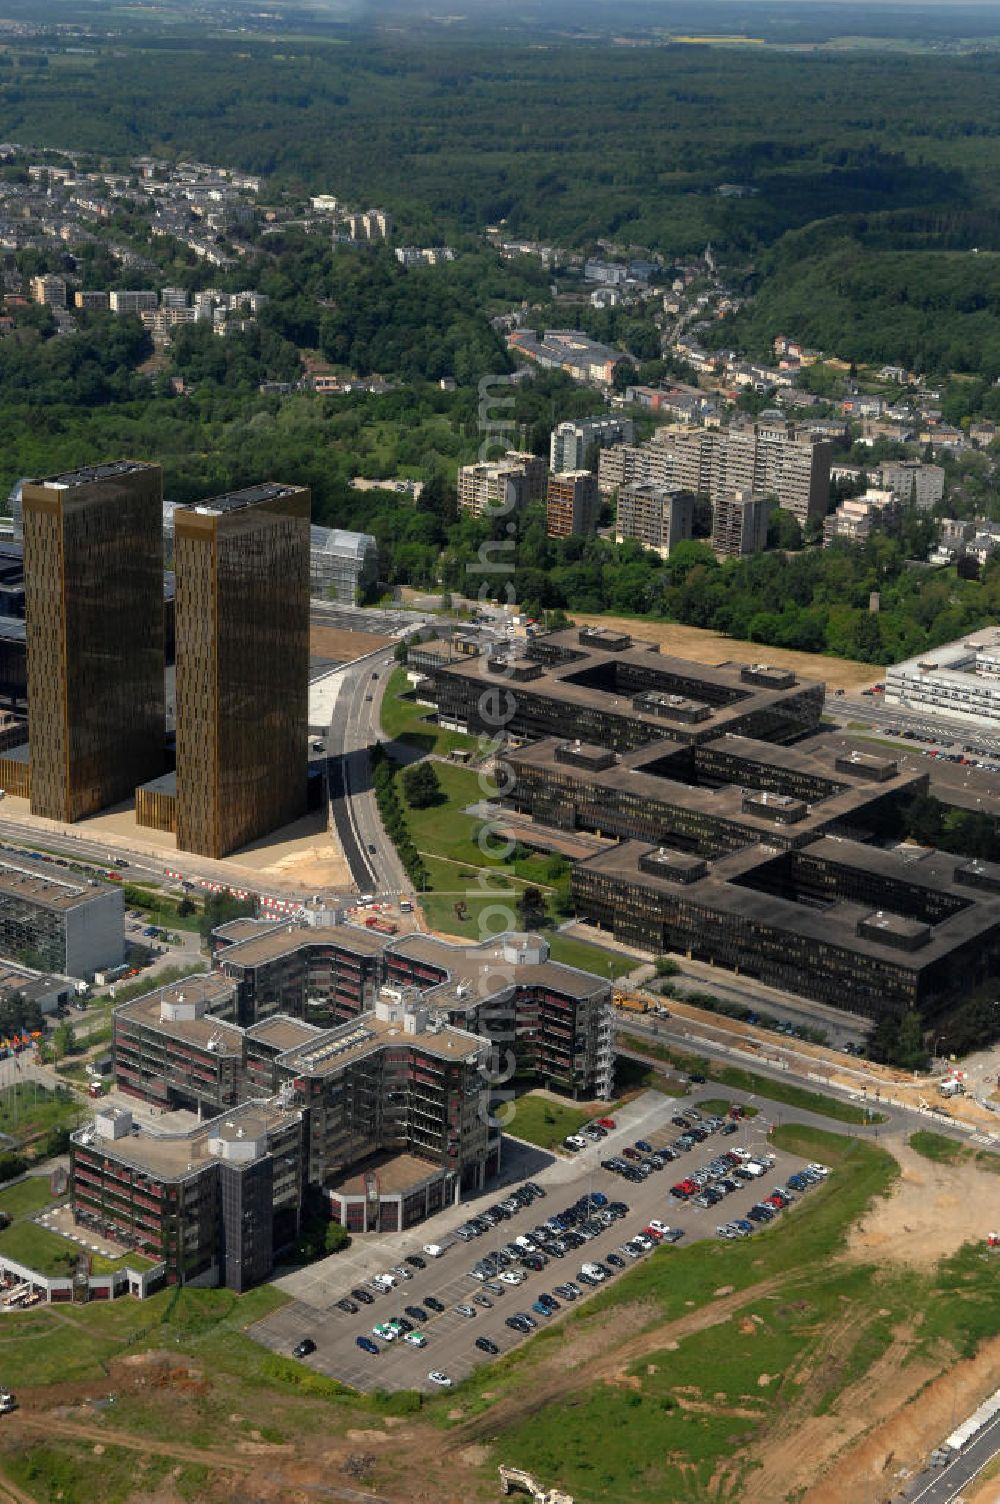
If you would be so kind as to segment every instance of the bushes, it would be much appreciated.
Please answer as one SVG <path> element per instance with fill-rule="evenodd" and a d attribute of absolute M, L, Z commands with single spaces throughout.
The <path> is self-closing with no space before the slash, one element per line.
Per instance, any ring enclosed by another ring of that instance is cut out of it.
<path fill-rule="evenodd" d="M 428 885 L 428 872 L 412 840 L 396 786 L 396 771 L 381 746 L 376 746 L 371 753 L 374 790 L 381 820 L 388 836 L 392 840 L 401 863 L 411 883 L 420 891 Z"/>
<path fill-rule="evenodd" d="M 15 1153 L 0 1154 L 0 1182 L 8 1181 L 22 1174 L 28 1167 L 28 1161 L 23 1155 Z"/>

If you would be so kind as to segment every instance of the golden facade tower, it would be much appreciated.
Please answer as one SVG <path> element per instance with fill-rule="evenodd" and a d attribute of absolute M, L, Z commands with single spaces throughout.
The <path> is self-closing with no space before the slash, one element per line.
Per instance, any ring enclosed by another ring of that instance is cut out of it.
<path fill-rule="evenodd" d="M 310 491 L 272 482 L 175 510 L 177 801 L 177 848 L 219 858 L 305 813 L 307 773 L 310 526 Z"/>
<path fill-rule="evenodd" d="M 164 658 L 162 476 L 159 466 L 124 460 L 85 468 L 40 481 L 25 482 L 22 490 L 32 813 L 68 823 L 131 797 L 137 785 L 162 773 L 164 762 Z"/>

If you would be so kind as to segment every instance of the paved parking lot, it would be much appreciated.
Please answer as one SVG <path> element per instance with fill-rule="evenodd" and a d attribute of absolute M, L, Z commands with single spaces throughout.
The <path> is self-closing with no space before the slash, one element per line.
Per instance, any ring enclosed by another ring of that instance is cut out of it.
<path fill-rule="evenodd" d="M 685 1231 L 682 1245 L 700 1238 L 715 1238 L 717 1225 L 745 1215 L 750 1206 L 802 1165 L 800 1160 L 779 1152 L 768 1176 L 747 1184 L 711 1209 L 677 1202 L 669 1197 L 670 1185 L 733 1146 L 766 1153 L 765 1127 L 758 1119 L 744 1122 L 738 1134 L 724 1138 L 716 1134 L 641 1183 L 633 1183 L 601 1168 L 599 1163 L 642 1136 L 657 1148 L 678 1136 L 669 1119 L 683 1104 L 651 1092 L 620 1115 L 617 1130 L 570 1161 L 552 1161 L 544 1170 L 519 1176 L 511 1185 L 530 1177 L 545 1188 L 547 1195 L 469 1243 L 452 1240 L 443 1255 L 383 1295 L 368 1287 L 374 1302 L 352 1315 L 336 1309 L 335 1302 L 372 1275 L 388 1270 L 408 1253 L 419 1253 L 425 1243 L 445 1240 L 437 1219 L 389 1239 L 365 1239 L 346 1256 L 324 1261 L 323 1304 L 315 1281 L 309 1288 L 310 1299 L 297 1299 L 250 1328 L 250 1336 L 286 1356 L 304 1336 L 316 1342 L 316 1351 L 305 1361 L 316 1370 L 359 1389 L 433 1388 L 426 1377 L 431 1369 L 444 1370 L 456 1383 L 491 1358 L 473 1345 L 477 1336 L 489 1337 L 503 1352 L 528 1339 L 504 1325 L 506 1316 L 529 1311 L 540 1327 L 548 1322 L 530 1310 L 539 1295 L 576 1276 L 583 1262 L 602 1260 L 654 1218 Z M 519 1286 L 505 1286 L 490 1310 L 477 1306 L 473 1319 L 456 1313 L 455 1304 L 469 1301 L 483 1286 L 470 1272 L 476 1261 L 593 1190 L 629 1205 L 629 1214 L 578 1249 L 550 1262 Z M 421 1327 L 428 1344 L 420 1350 L 398 1339 L 372 1356 L 357 1348 L 356 1337 L 370 1334 L 374 1325 L 404 1314 L 405 1305 L 422 1306 L 430 1294 L 446 1307 Z M 452 1226 L 505 1196 L 495 1184 L 484 1197 L 451 1212 Z M 666 1245 L 654 1256 L 669 1260 L 674 1250 Z M 559 1320 L 569 1304 L 561 1302 L 562 1310 L 550 1320 Z M 585 1285 L 577 1306 L 592 1292 Z"/>

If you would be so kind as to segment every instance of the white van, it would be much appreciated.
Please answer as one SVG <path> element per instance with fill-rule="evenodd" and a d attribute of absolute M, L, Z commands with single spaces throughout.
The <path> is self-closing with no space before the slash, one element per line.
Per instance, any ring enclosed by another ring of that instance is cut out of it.
<path fill-rule="evenodd" d="M 431 1243 L 423 1246 L 423 1253 L 432 1258 L 438 1258 L 442 1256 L 445 1250 L 439 1245 Z"/>

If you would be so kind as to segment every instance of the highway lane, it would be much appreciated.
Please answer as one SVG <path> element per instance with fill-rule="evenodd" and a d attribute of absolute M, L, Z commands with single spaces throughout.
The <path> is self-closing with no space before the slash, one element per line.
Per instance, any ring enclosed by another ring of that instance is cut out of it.
<path fill-rule="evenodd" d="M 369 747 L 382 738 L 380 723 L 381 703 L 386 677 L 392 665 L 392 648 L 388 648 L 345 671 L 326 742 L 333 821 L 352 875 L 360 893 L 397 894 L 406 890 L 409 885 L 391 843 L 382 826 L 371 785 Z"/>
<path fill-rule="evenodd" d="M 1000 1452 L 1000 1415 L 976 1436 L 952 1462 L 943 1468 L 928 1468 L 909 1484 L 901 1497 L 905 1504 L 952 1504 L 960 1499 L 966 1489 Z"/>

